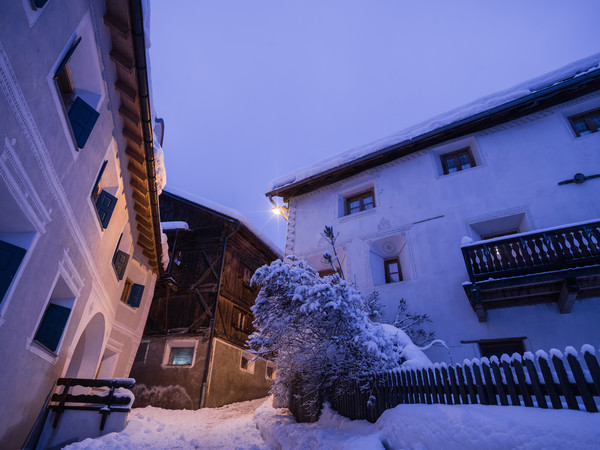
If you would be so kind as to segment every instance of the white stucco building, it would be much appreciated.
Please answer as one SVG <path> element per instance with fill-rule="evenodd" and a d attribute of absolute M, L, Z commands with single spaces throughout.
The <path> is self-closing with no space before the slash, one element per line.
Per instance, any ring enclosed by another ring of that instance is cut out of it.
<path fill-rule="evenodd" d="M 327 224 L 339 233 L 337 244 L 346 278 L 366 294 L 377 290 L 385 306 L 386 319 L 393 319 L 400 298 L 406 299 L 410 311 L 430 314 L 436 337 L 445 340 L 450 351 L 437 347 L 428 351 L 433 360 L 450 362 L 497 353 L 579 346 L 600 341 L 600 129 L 600 55 L 595 55 L 514 88 L 492 95 L 362 148 L 357 148 L 273 181 L 267 197 L 281 197 L 290 210 L 285 254 L 294 254 L 310 262 L 318 271 L 328 268 L 321 254 L 330 247 L 320 233 Z"/>
<path fill-rule="evenodd" d="M 157 276 L 161 274 L 163 254 L 158 209 L 160 166 L 154 146 L 153 117 L 150 108 L 144 27 L 141 1 L 81 0 L 2 1 L 0 20 L 0 338 L 0 417 L 0 448 L 20 448 L 33 442 L 36 422 L 42 417 L 45 405 L 58 377 L 99 378 L 128 376 L 142 334 Z"/>

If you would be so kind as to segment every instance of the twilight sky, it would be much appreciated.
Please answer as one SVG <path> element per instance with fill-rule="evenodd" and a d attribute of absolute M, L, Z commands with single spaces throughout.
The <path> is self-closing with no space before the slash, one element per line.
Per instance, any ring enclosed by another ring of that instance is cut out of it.
<path fill-rule="evenodd" d="M 453 0 L 152 0 L 151 5 L 151 66 L 156 115 L 165 118 L 164 154 L 169 186 L 184 190 L 242 212 L 253 225 L 283 249 L 285 237 L 285 220 L 272 214 L 265 194 L 267 184 L 273 179 L 324 158 L 386 136 L 438 114 L 600 51 L 600 0 Z"/>

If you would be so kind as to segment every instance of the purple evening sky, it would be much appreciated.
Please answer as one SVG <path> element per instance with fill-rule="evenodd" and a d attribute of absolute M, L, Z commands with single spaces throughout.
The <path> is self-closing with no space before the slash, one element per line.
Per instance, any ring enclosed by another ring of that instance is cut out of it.
<path fill-rule="evenodd" d="M 164 145 L 168 184 L 240 211 L 258 229 L 283 249 L 286 224 L 281 217 L 274 217 L 264 193 L 270 180 L 345 150 L 379 139 L 430 117 L 600 51 L 600 0 L 407 1 L 395 0 L 154 0 L 151 4 L 151 60 L 155 112 L 165 119 L 166 131 Z"/>

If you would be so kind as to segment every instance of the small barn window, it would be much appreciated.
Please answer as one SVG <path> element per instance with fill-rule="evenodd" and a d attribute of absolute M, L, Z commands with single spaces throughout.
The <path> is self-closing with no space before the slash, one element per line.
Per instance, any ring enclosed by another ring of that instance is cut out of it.
<path fill-rule="evenodd" d="M 240 309 L 234 306 L 232 316 L 232 326 L 236 329 L 245 332 L 248 328 L 249 322 L 249 318 L 247 313 Z"/>
<path fill-rule="evenodd" d="M 173 339 L 166 342 L 163 357 L 162 367 L 166 368 L 173 367 L 182 367 L 189 368 L 194 367 L 197 344 L 198 341 L 194 339 Z"/>
<path fill-rule="evenodd" d="M 194 351 L 194 347 L 172 347 L 170 352 L 169 359 L 169 365 L 173 365 L 182 366 L 191 365 L 193 360 Z"/>
<path fill-rule="evenodd" d="M 249 353 L 245 352 L 242 352 L 240 365 L 240 369 L 247 372 L 252 373 L 254 373 L 255 363 L 253 359 L 253 355 Z"/>
<path fill-rule="evenodd" d="M 276 368 L 275 364 L 267 360 L 266 365 L 265 374 L 265 378 L 269 380 L 275 380 L 276 376 Z"/>

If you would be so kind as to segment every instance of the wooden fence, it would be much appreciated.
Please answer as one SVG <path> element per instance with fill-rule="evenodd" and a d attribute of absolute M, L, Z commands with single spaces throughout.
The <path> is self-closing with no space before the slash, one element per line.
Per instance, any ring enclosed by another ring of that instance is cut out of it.
<path fill-rule="evenodd" d="M 333 410 L 350 419 L 365 419 L 373 423 L 387 409 L 403 404 L 446 404 L 450 405 L 469 404 L 520 406 L 557 409 L 566 408 L 597 413 L 600 402 L 600 368 L 593 346 L 586 345 L 582 348 L 583 362 L 579 359 L 575 348 L 567 347 L 565 354 L 553 349 L 549 356 L 541 350 L 534 355 L 528 351 L 522 358 L 520 354 L 470 360 L 450 366 L 442 363 L 419 369 L 402 369 L 365 375 L 349 386 L 334 385 L 328 394 Z M 311 418 L 303 417 L 301 421 L 311 421 Z"/>

